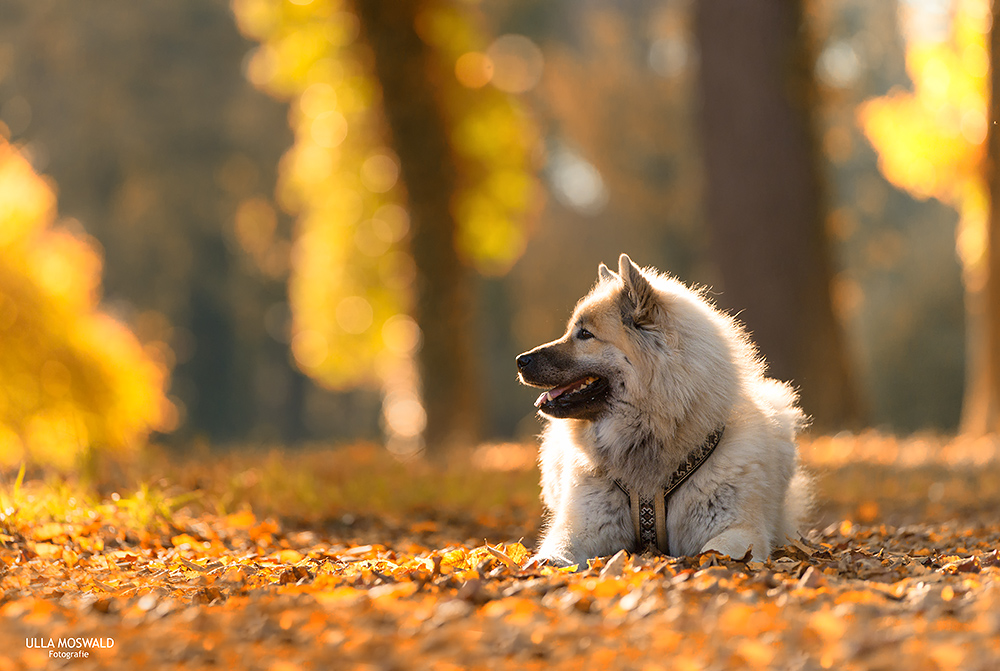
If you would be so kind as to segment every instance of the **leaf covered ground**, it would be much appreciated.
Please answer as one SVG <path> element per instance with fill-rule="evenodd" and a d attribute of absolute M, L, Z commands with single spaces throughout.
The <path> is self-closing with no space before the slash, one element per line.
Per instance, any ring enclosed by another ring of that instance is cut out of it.
<path fill-rule="evenodd" d="M 181 463 L 151 462 L 141 467 L 158 480 L 125 495 L 106 490 L 94 499 L 54 483 L 0 481 L 0 668 L 231 668 L 289 670 L 303 668 L 771 669 L 995 669 L 1000 667 L 1000 460 L 997 442 L 894 438 L 868 435 L 819 438 L 804 445 L 804 458 L 816 476 L 818 505 L 813 531 L 776 551 L 767 562 L 748 563 L 712 554 L 681 558 L 618 555 L 599 559 L 575 574 L 549 568 L 524 570 L 541 519 L 531 449 L 514 446 L 483 448 L 444 468 L 395 464 L 373 448 L 288 454 L 191 455 Z"/>

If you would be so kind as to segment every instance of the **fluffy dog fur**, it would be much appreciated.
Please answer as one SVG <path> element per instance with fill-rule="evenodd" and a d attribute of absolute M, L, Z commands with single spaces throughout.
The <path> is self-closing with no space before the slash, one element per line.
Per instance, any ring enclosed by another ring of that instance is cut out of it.
<path fill-rule="evenodd" d="M 715 308 L 703 293 L 652 269 L 640 269 L 623 253 L 617 275 L 602 264 L 597 284 L 577 305 L 564 337 L 518 356 L 519 377 L 524 384 L 551 389 L 535 402 L 546 421 L 540 452 L 542 499 L 549 515 L 536 560 L 560 565 L 585 564 L 588 558 L 609 555 L 621 549 L 637 551 L 627 496 L 612 481 L 617 478 L 628 490 L 653 498 L 689 453 L 698 448 L 715 429 L 724 426 L 724 434 L 715 452 L 669 499 L 667 522 L 670 555 L 691 555 L 711 549 L 739 559 L 750 549 L 754 560 L 761 560 L 796 532 L 809 505 L 808 481 L 799 469 L 795 439 L 805 420 L 794 391 L 786 384 L 764 377 L 764 365 L 742 327 L 731 317 Z"/>

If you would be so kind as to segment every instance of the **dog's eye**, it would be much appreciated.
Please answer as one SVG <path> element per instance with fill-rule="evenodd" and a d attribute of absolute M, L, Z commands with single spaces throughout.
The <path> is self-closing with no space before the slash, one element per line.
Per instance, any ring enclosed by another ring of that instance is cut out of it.
<path fill-rule="evenodd" d="M 586 329 L 581 329 L 577 335 L 578 339 L 585 340 L 590 339 L 595 337 L 591 332 Z"/>

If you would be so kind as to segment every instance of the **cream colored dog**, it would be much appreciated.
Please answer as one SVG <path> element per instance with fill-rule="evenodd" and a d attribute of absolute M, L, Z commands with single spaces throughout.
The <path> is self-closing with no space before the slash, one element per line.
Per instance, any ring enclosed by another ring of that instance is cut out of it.
<path fill-rule="evenodd" d="M 519 379 L 526 384 L 547 389 L 535 403 L 547 421 L 540 452 L 542 498 L 549 516 L 535 560 L 561 565 L 578 564 L 625 549 L 636 552 L 652 546 L 669 555 L 689 555 L 711 550 L 733 557 L 764 560 L 774 547 L 795 534 L 809 506 L 808 480 L 798 469 L 796 434 L 806 420 L 789 385 L 764 377 L 764 365 L 740 324 L 711 304 L 704 294 L 652 269 L 640 269 L 623 253 L 617 274 L 601 264 L 597 284 L 577 305 L 564 337 L 518 356 Z"/>

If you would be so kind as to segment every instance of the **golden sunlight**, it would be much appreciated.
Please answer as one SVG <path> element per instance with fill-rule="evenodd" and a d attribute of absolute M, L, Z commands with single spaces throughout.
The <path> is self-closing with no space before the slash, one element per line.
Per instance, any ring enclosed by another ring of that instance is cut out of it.
<path fill-rule="evenodd" d="M 950 31 L 945 37 L 913 31 L 907 40 L 906 65 L 914 86 L 913 93 L 896 91 L 868 102 L 860 108 L 859 119 L 867 136 L 879 154 L 879 166 L 886 178 L 920 198 L 936 197 L 957 209 L 961 215 L 957 247 L 963 263 L 966 285 L 972 292 L 982 286 L 985 276 L 987 197 L 982 167 L 984 158 L 987 123 L 988 70 L 987 39 L 990 26 L 989 2 L 985 0 L 957 0 Z"/>
<path fill-rule="evenodd" d="M 173 359 L 165 342 L 149 342 L 144 346 L 128 328 L 98 309 L 102 260 L 97 242 L 84 235 L 56 225 L 55 191 L 9 143 L 0 140 L 0 332 L 5 346 L 0 349 L 0 466 L 12 466 L 26 459 L 68 471 L 95 449 L 135 449 L 152 430 L 169 431 L 177 424 L 177 411 L 164 394 Z"/>

